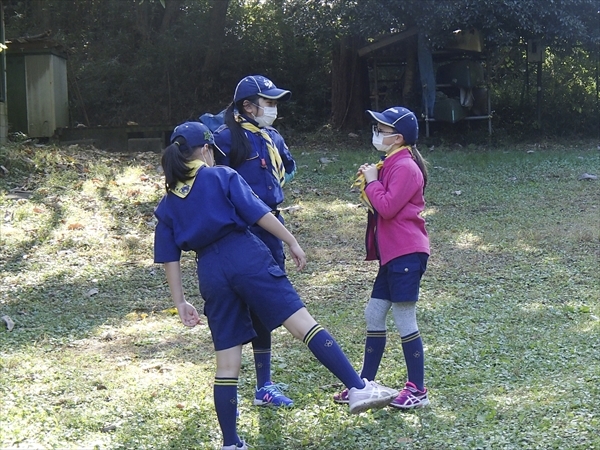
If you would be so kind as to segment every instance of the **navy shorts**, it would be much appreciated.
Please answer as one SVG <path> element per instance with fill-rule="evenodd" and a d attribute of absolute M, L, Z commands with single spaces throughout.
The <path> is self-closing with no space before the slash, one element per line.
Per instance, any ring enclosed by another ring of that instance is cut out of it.
<path fill-rule="evenodd" d="M 428 255 L 425 253 L 413 253 L 396 258 L 381 266 L 376 277 L 370 298 L 375 298 L 387 300 L 394 302 L 413 302 L 418 300 L 421 279 L 426 270 Z"/>
<path fill-rule="evenodd" d="M 215 351 L 223 350 L 249 342 L 257 335 L 251 322 L 251 310 L 269 330 L 275 329 L 293 314 L 305 306 L 288 279 L 286 274 L 273 258 L 271 253 L 263 242 L 250 232 L 245 232 L 233 232 L 198 253 L 198 276 L 201 294 L 205 301 L 204 310 L 212 336 Z"/>
<path fill-rule="evenodd" d="M 257 236 L 260 240 L 264 242 L 271 252 L 273 257 L 279 266 L 283 269 L 285 268 L 285 255 L 284 251 L 283 242 L 278 238 L 262 228 L 262 227 L 255 225 L 250 227 L 251 232 Z M 282 216 L 278 214 L 277 218 L 283 225 L 285 224 Z"/>

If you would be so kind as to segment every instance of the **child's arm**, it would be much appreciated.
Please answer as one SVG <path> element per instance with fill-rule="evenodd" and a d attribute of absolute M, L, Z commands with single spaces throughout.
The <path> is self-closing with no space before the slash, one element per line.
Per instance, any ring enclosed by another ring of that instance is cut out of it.
<path fill-rule="evenodd" d="M 172 298 L 177 309 L 181 320 L 184 325 L 189 327 L 193 327 L 198 324 L 200 320 L 197 311 L 193 305 L 189 304 L 186 300 L 183 292 L 180 261 L 175 261 L 164 263 L 165 271 Z"/>
<path fill-rule="evenodd" d="M 269 212 L 259 219 L 259 220 L 255 223 L 287 244 L 291 253 L 293 259 L 298 269 L 301 270 L 306 266 L 306 255 L 294 237 L 279 221 L 273 214 Z"/>

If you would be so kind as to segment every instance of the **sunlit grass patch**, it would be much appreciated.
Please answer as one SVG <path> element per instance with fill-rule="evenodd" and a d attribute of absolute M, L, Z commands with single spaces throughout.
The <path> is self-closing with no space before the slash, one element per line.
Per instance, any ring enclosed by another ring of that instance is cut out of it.
<path fill-rule="evenodd" d="M 251 346 L 244 347 L 240 380 L 239 433 L 256 448 L 330 449 L 345 448 L 584 449 L 600 447 L 597 432 L 600 418 L 598 365 L 600 322 L 598 270 L 598 183 L 579 180 L 579 174 L 600 172 L 600 159 L 595 145 L 589 148 L 507 149 L 423 152 L 431 164 L 425 216 L 433 251 L 422 284 L 417 316 L 425 347 L 426 379 L 432 402 L 428 409 L 403 413 L 390 408 L 353 417 L 330 397 L 343 387 L 302 345 L 281 328 L 273 332 L 273 380 L 290 385 L 287 392 L 298 407 L 283 411 L 252 407 L 255 378 Z M 12 174 L 0 179 L 0 312 L 13 318 L 16 326 L 10 333 L 0 326 L 0 448 L 189 449 L 220 448 L 222 443 L 213 404 L 214 354 L 206 322 L 187 330 L 173 311 L 163 269 L 152 262 L 153 209 L 164 190 L 156 154 L 124 155 L 93 150 L 48 148 L 38 152 L 23 147 L 0 152 Z M 293 150 L 301 170 L 286 188 L 285 220 L 310 258 L 302 273 L 288 264 L 289 276 L 314 317 L 331 331 L 358 370 L 362 363 L 365 324 L 363 314 L 378 266 L 376 261 L 364 261 L 365 210 L 351 186 L 358 164 L 378 159 L 371 149 L 337 147 L 333 150 L 324 147 Z M 390 317 L 387 346 L 377 378 L 384 383 L 401 388 L 407 376 L 400 340 Z M 193 254 L 185 254 L 182 261 L 186 297 L 201 311 Z M 25 199 L 7 198 L 15 186 L 32 192 Z"/>

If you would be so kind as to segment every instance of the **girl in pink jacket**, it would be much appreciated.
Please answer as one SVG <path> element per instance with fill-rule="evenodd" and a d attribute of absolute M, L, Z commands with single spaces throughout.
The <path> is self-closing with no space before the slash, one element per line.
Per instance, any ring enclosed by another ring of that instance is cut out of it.
<path fill-rule="evenodd" d="M 373 128 L 373 146 L 384 154 L 379 164 L 363 164 L 358 171 L 357 185 L 361 187 L 361 197 L 369 209 L 366 237 L 367 260 L 380 260 L 380 266 L 365 313 L 367 328 L 364 357 L 361 377 L 374 381 L 386 344 L 386 317 L 391 308 L 395 325 L 400 333 L 404 357 L 407 368 L 408 379 L 398 396 L 389 406 L 401 409 L 410 409 L 429 405 L 428 393 L 424 383 L 424 350 L 416 319 L 416 303 L 418 299 L 421 278 L 425 271 L 430 251 L 428 234 L 425 228 L 425 221 L 421 216 L 425 204 L 424 191 L 427 181 L 427 173 L 425 162 L 415 146 L 418 136 L 418 123 L 414 113 L 403 107 L 393 107 L 381 112 L 367 111 L 375 121 Z M 348 403 L 347 389 L 333 396 L 337 403 Z"/>

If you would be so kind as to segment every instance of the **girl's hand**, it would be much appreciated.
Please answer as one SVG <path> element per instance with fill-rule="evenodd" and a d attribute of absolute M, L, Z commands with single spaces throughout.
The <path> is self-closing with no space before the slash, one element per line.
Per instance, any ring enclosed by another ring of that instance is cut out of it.
<path fill-rule="evenodd" d="M 377 180 L 378 172 L 378 170 L 376 164 L 363 164 L 359 169 L 359 173 L 361 173 L 364 175 L 366 183 Z"/>
<path fill-rule="evenodd" d="M 200 321 L 199 316 L 195 307 L 186 301 L 178 305 L 177 308 L 180 318 L 183 324 L 188 327 L 193 327 L 197 325 Z"/>
<path fill-rule="evenodd" d="M 365 173 L 363 172 L 371 165 L 367 163 L 364 164 L 362 164 L 358 169 L 356 174 L 357 176 Z"/>
<path fill-rule="evenodd" d="M 307 261 L 306 256 L 304 252 L 300 246 L 297 243 L 290 246 L 289 247 L 290 252 L 298 270 L 302 270 L 305 266 Z"/>

